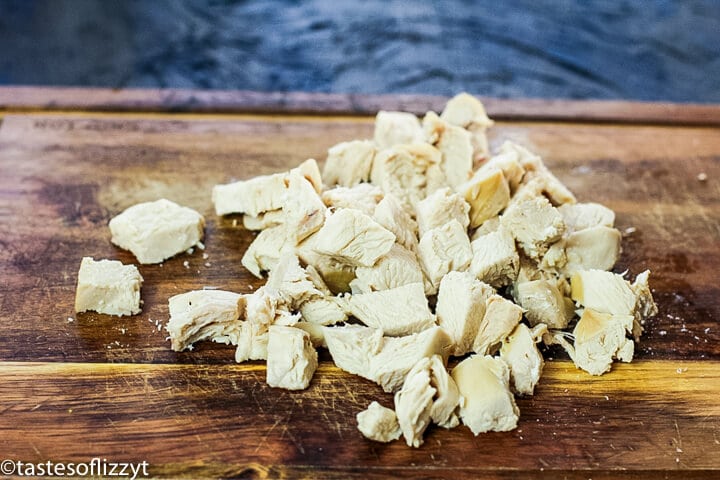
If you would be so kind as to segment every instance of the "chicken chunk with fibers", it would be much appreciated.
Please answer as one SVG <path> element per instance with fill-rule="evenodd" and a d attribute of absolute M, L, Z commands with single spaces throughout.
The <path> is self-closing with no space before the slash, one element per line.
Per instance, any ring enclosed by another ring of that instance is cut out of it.
<path fill-rule="evenodd" d="M 422 270 L 418 262 L 416 255 L 398 244 L 395 244 L 387 254 L 379 258 L 373 267 L 357 267 L 355 271 L 356 278 L 349 283 L 353 294 L 370 292 L 391 289 L 413 283 L 423 283 L 424 279 Z"/>
<path fill-rule="evenodd" d="M 510 191 L 508 183 L 502 171 L 495 167 L 480 168 L 468 182 L 462 184 L 455 189 L 463 196 L 470 206 L 470 227 L 475 228 L 479 226 L 487 220 L 497 215 L 507 207 L 510 200 Z"/>
<path fill-rule="evenodd" d="M 243 215 L 242 219 L 244 228 L 248 230 L 258 231 L 273 227 L 282 224 L 285 218 L 285 214 L 282 209 L 274 210 L 262 213 L 257 216 Z"/>
<path fill-rule="evenodd" d="M 519 411 L 509 387 L 510 374 L 509 369 L 504 360 L 489 356 L 473 355 L 459 363 L 451 372 L 451 376 L 454 380 L 462 398 L 459 407 L 459 414 L 461 422 L 469 427 L 474 435 L 490 431 L 508 431 L 516 428 L 519 415 Z"/>
<path fill-rule="evenodd" d="M 429 308 L 422 283 L 413 283 L 391 289 L 352 295 L 347 301 L 347 310 L 355 317 L 368 326 L 380 329 L 388 336 L 401 336 L 422 331 L 434 325 L 435 319 Z"/>
<path fill-rule="evenodd" d="M 459 391 L 453 379 L 448 375 L 443 359 L 438 354 L 422 359 L 409 371 L 400 390 L 395 395 L 395 409 L 402 432 L 408 446 L 419 447 L 423 442 L 423 433 L 431 422 L 447 428 L 454 428 L 459 422 L 455 412 L 460 400 Z"/>
<path fill-rule="evenodd" d="M 559 206 L 558 209 L 569 231 L 575 232 L 590 228 L 599 226 L 614 227 L 615 213 L 610 209 L 598 203 L 576 203 L 572 204 L 564 204 Z"/>
<path fill-rule="evenodd" d="M 519 162 L 525 171 L 523 178 L 522 184 L 526 185 L 532 182 L 532 188 L 538 194 L 542 194 L 548 197 L 551 202 L 555 205 L 560 205 L 568 203 L 575 203 L 576 199 L 570 190 L 554 175 L 550 171 L 539 156 L 532 153 L 523 147 L 512 142 L 507 141 L 500 147 L 500 153 L 515 152 Z"/>
<path fill-rule="evenodd" d="M 449 186 L 454 188 L 468 180 L 472 176 L 473 156 L 472 134 L 463 128 L 449 123 L 439 117 L 433 112 L 428 112 L 422 121 L 428 143 L 433 145 L 442 153 L 441 168 Z"/>
<path fill-rule="evenodd" d="M 349 283 L 355 278 L 355 267 L 328 255 L 318 253 L 315 248 L 319 237 L 317 232 L 295 247 L 294 251 L 303 263 L 309 267 L 311 267 L 328 290 L 334 294 L 344 293 L 350 291 Z"/>
<path fill-rule="evenodd" d="M 111 240 L 113 244 L 132 252 L 141 264 L 155 264 L 198 245 L 203 238 L 205 222 L 204 217 L 194 210 L 177 204 L 166 199 L 162 199 L 152 202 L 140 203 L 130 207 L 110 220 L 109 225 L 112 236 Z"/>
<path fill-rule="evenodd" d="M 284 224 L 289 240 L 297 244 L 320 229 L 325 221 L 326 207 L 311 183 L 295 169 L 288 174 L 286 191 L 283 200 Z"/>
<path fill-rule="evenodd" d="M 310 340 L 309 334 L 301 329 L 287 326 L 273 325 L 269 327 L 267 362 L 267 382 L 269 386 L 293 390 L 301 390 L 307 388 L 318 365 L 317 353 Z"/>
<path fill-rule="evenodd" d="M 518 189 L 525 175 L 525 170 L 520 162 L 520 153 L 513 149 L 504 149 L 496 155 L 491 157 L 483 166 L 483 168 L 496 168 L 501 170 L 508 183 L 511 193 L 514 194 Z"/>
<path fill-rule="evenodd" d="M 376 152 L 374 142 L 367 140 L 356 140 L 337 144 L 329 149 L 322 176 L 325 184 L 329 186 L 339 185 L 345 187 L 352 187 L 358 184 L 369 180 L 373 159 Z"/>
<path fill-rule="evenodd" d="M 515 242 L 511 234 L 503 226 L 496 231 L 479 237 L 470 244 L 472 252 L 472 260 L 469 268 L 470 272 L 480 280 L 495 287 L 505 286 L 515 281 L 519 270 L 520 259 L 515 247 Z"/>
<path fill-rule="evenodd" d="M 544 324 L 553 329 L 565 329 L 573 315 L 572 309 L 567 308 L 566 299 L 554 283 L 545 279 L 526 281 L 516 283 L 514 287 L 514 296 L 516 301 L 525 311 L 525 315 L 532 327 L 540 324 Z"/>
<path fill-rule="evenodd" d="M 344 307 L 340 303 L 337 297 L 327 296 L 309 300 L 303 303 L 299 309 L 302 317 L 306 322 L 318 325 L 332 325 L 346 321 L 348 317 Z"/>
<path fill-rule="evenodd" d="M 395 235 L 381 226 L 370 217 L 357 210 L 351 209 L 342 209 L 335 212 L 327 218 L 324 225 L 318 232 L 314 248 L 317 253 L 324 254 L 349 265 L 371 267 L 382 256 L 388 253 L 395 242 Z"/>
<path fill-rule="evenodd" d="M 471 241 L 476 240 L 482 236 L 492 233 L 496 231 L 500 228 L 500 216 L 498 215 L 485 220 L 472 234 Z"/>
<path fill-rule="evenodd" d="M 377 113 L 375 121 L 374 138 L 374 142 L 378 149 L 386 149 L 401 144 L 406 144 L 424 141 L 424 133 L 419 119 L 413 114 L 404 112 L 384 111 L 381 110 Z"/>
<path fill-rule="evenodd" d="M 440 282 L 436 306 L 437 324 L 449 335 L 453 342 L 454 346 L 452 354 L 456 356 L 461 356 L 471 351 L 485 312 L 487 299 L 495 292 L 491 287 L 478 280 L 470 272 L 449 272 Z"/>
<path fill-rule="evenodd" d="M 278 261 L 276 268 L 270 272 L 265 288 L 269 291 L 274 292 L 278 306 L 289 311 L 295 311 L 303 304 L 308 301 L 317 298 L 324 297 L 324 293 L 318 289 L 310 278 L 306 270 L 300 265 L 298 257 L 290 252 L 286 252 L 281 255 Z"/>
<path fill-rule="evenodd" d="M 525 199 L 512 203 L 501 217 L 501 225 L 508 229 L 526 255 L 534 259 L 540 259 L 547 251 L 551 244 L 560 238 L 565 231 L 565 225 L 559 212 L 546 198 L 540 196 Z"/>
<path fill-rule="evenodd" d="M 452 220 L 443 226 L 426 232 L 420 240 L 418 248 L 418 255 L 422 269 L 431 286 L 432 293 L 436 292 L 442 278 L 450 271 L 465 271 L 469 266 L 472 259 L 472 252 L 468 236 L 465 229 L 457 220 Z"/>
<path fill-rule="evenodd" d="M 500 349 L 500 358 L 506 362 L 510 370 L 511 383 L 514 391 L 519 394 L 526 395 L 532 395 L 535 387 L 541 376 L 544 365 L 544 360 L 536 345 L 547 331 L 547 327 L 543 324 L 539 324 L 535 328 L 531 329 L 521 322 L 511 334 L 504 340 Z"/>
<path fill-rule="evenodd" d="M 466 93 L 461 93 L 449 100 L 441 114 L 440 118 L 451 124 L 463 127 L 469 131 L 472 135 L 471 141 L 473 146 L 474 159 L 479 160 L 485 158 L 489 155 L 489 148 L 486 131 L 494 123 L 487 115 L 483 104 L 476 98 Z"/>
<path fill-rule="evenodd" d="M 522 308 L 510 301 L 498 295 L 492 295 L 486 302 L 485 313 L 479 327 L 477 335 L 473 343 L 473 351 L 479 355 L 494 354 L 500 344 L 515 328 L 522 319 Z"/>
<path fill-rule="evenodd" d="M 340 327 L 323 327 L 326 343 L 335 364 L 341 369 L 376 382 L 387 392 L 393 392 L 400 388 L 407 374 L 414 365 L 423 358 L 438 354 L 446 361 L 452 348 L 452 342 L 448 335 L 440 328 L 435 326 L 418 333 L 401 337 L 383 337 L 382 330 L 356 325 L 349 325 Z"/>
<path fill-rule="evenodd" d="M 240 213 L 252 216 L 257 216 L 266 212 L 281 209 L 286 186 L 285 179 L 287 173 L 277 173 L 277 174 L 258 176 L 251 179 L 215 186 L 212 191 L 212 199 L 217 216 L 235 213 Z"/>
<path fill-rule="evenodd" d="M 366 410 L 358 413 L 356 417 L 358 428 L 365 437 L 371 440 L 384 443 L 399 439 L 402 434 L 395 411 L 389 408 L 380 405 L 377 401 L 373 401 Z"/>
<path fill-rule="evenodd" d="M 593 375 L 601 375 L 610 370 L 614 358 L 624 362 L 631 362 L 634 351 L 634 341 L 625 336 L 633 331 L 633 315 L 617 315 L 598 312 L 590 308 L 586 308 L 573 331 L 574 341 L 574 354 L 570 350 L 571 357 L 577 367 L 582 369 Z"/>
<path fill-rule="evenodd" d="M 371 180 L 373 184 L 380 186 L 385 194 L 391 194 L 398 198 L 405 209 L 411 210 L 416 203 L 439 188 L 447 186 L 440 165 L 442 156 L 439 150 L 426 143 L 400 145 L 378 152 L 373 163 L 371 174 Z"/>
<path fill-rule="evenodd" d="M 468 204 L 461 195 L 454 193 L 448 188 L 443 188 L 436 191 L 418 203 L 415 210 L 420 237 L 432 229 L 442 227 L 451 220 L 456 220 L 466 229 L 469 224 L 469 212 L 470 208 Z"/>
<path fill-rule="evenodd" d="M 595 269 L 602 270 L 611 270 L 619 258 L 621 251 L 621 234 L 617 229 L 604 226 L 594 226 L 570 233 L 565 240 L 565 254 L 566 262 L 562 269 L 566 275 L 571 276 L 575 271 Z"/>
<path fill-rule="evenodd" d="M 378 203 L 373 216 L 378 223 L 396 236 L 396 242 L 412 252 L 416 254 L 418 245 L 418 226 L 416 222 L 403 207 L 401 202 L 397 198 L 390 194 L 388 194 Z"/>
<path fill-rule="evenodd" d="M 255 277 L 262 278 L 262 271 L 270 271 L 276 266 L 282 252 L 291 247 L 294 242 L 288 238 L 287 230 L 285 225 L 282 224 L 262 230 L 255 238 L 246 251 L 241 260 L 242 265 L 250 271 Z"/>
<path fill-rule="evenodd" d="M 344 187 L 340 186 L 327 190 L 322 193 L 322 199 L 326 206 L 337 209 L 342 208 L 350 208 L 358 210 L 369 216 L 373 215 L 378 204 L 384 198 L 384 193 L 380 187 L 367 183 L 363 183 L 350 187 Z"/>
<path fill-rule="evenodd" d="M 74 307 L 76 312 L 95 311 L 99 313 L 119 316 L 128 315 L 135 315 L 141 311 L 141 302 L 140 293 L 143 278 L 135 265 L 123 265 L 120 261 L 108 260 L 100 260 L 96 261 L 91 257 L 84 257 L 81 261 L 78 277 Z"/>
<path fill-rule="evenodd" d="M 171 340 L 171 346 L 174 351 L 182 351 L 190 347 L 196 342 L 207 339 L 220 343 L 237 345 L 241 319 L 245 319 L 246 296 L 228 291 L 218 290 L 196 290 L 173 296 L 169 300 L 169 308 L 170 318 L 166 328 Z"/>

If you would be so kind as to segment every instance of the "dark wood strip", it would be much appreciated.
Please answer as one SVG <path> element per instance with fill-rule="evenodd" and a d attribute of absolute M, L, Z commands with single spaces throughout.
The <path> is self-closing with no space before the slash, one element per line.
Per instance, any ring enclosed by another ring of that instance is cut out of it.
<path fill-rule="evenodd" d="M 267 114 L 280 113 L 326 115 L 373 115 L 379 110 L 399 110 L 422 114 L 429 110 L 440 111 L 448 98 L 439 96 L 399 94 L 384 95 L 290 92 L 271 92 L 165 89 L 126 89 L 10 86 L 0 88 L 0 110 L 15 111 L 55 111 L 60 110 L 126 112 L 157 112 L 260 113 Z M 720 106 L 709 104 L 688 104 L 611 101 L 583 101 L 552 99 L 505 99 L 481 97 L 485 103 L 491 117 L 501 120 L 596 122 L 703 125 L 720 125 Z"/>

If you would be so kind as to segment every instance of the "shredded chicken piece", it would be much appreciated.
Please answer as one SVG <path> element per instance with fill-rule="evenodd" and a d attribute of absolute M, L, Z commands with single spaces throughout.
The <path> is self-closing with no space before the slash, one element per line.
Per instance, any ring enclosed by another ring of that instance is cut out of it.
<path fill-rule="evenodd" d="M 373 401 L 366 410 L 358 413 L 356 417 L 358 428 L 365 437 L 371 440 L 384 443 L 399 439 L 402 434 L 395 411 L 392 409 L 380 405 L 377 401 Z"/>
<path fill-rule="evenodd" d="M 451 271 L 463 271 L 468 268 L 472 259 L 472 252 L 466 231 L 460 223 L 453 219 L 443 226 L 431 230 L 425 233 L 420 240 L 418 248 L 418 255 L 422 269 L 431 286 L 431 292 L 436 292 L 442 277 Z"/>

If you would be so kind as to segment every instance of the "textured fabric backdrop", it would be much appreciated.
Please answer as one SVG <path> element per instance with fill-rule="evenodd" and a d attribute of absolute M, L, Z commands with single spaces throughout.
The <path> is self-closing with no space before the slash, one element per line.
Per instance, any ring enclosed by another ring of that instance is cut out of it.
<path fill-rule="evenodd" d="M 399 92 L 452 94 L 460 90 L 501 97 L 619 98 L 653 100 L 720 102 L 720 0 L 567 1 L 555 0 L 410 2 L 406 1 L 320 1 L 261 0 L 256 2 L 139 0 L 0 0 L 0 84 L 108 86 L 115 87 L 169 87 L 383 93 Z"/>

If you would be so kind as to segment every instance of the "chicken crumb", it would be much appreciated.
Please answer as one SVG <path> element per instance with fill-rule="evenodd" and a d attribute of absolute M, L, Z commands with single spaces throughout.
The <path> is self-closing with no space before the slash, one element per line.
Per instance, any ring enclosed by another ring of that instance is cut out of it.
<path fill-rule="evenodd" d="M 705 182 L 708 178 L 708 175 L 704 172 L 702 172 L 697 175 L 697 180 L 701 182 Z"/>

